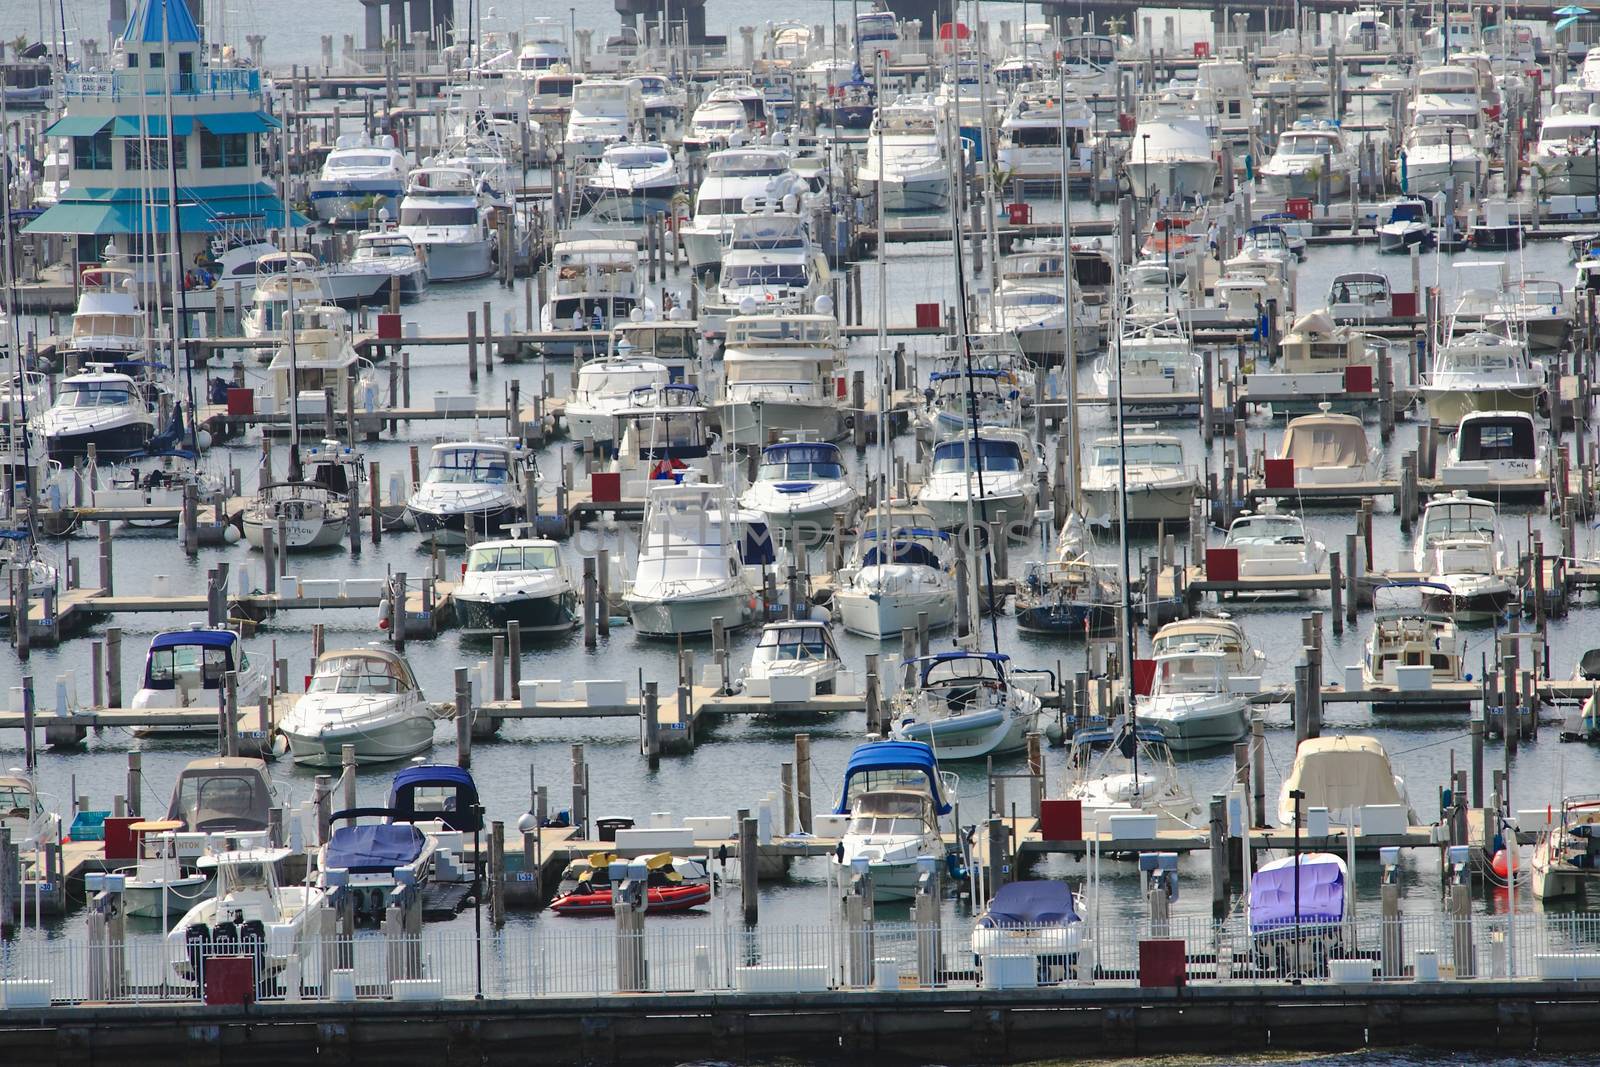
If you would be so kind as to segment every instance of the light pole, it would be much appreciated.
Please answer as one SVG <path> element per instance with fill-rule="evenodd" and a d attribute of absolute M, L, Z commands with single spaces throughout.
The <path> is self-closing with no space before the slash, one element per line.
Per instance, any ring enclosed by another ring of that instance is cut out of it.
<path fill-rule="evenodd" d="M 1292 982 L 1296 985 L 1300 984 L 1301 933 L 1301 903 L 1300 888 L 1301 876 L 1300 845 L 1301 823 L 1301 804 L 1305 797 L 1304 790 L 1294 789 L 1289 794 L 1294 806 L 1293 865 L 1293 895 L 1294 917 L 1293 958 Z"/>

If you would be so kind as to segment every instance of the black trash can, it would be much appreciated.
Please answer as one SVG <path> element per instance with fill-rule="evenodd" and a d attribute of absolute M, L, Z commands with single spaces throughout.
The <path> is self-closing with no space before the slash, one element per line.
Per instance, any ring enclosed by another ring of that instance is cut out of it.
<path fill-rule="evenodd" d="M 601 842 L 615 842 L 619 830 L 632 828 L 635 824 L 633 819 L 629 818 L 614 817 L 596 819 L 598 838 Z"/>

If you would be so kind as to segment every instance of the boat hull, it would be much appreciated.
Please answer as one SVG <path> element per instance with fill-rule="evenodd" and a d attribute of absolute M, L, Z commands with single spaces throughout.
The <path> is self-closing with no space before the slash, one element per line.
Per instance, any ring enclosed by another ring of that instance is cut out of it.
<path fill-rule="evenodd" d="M 641 636 L 666 638 L 712 633 L 714 620 L 720 618 L 726 628 L 731 629 L 745 625 L 752 617 L 751 596 L 743 590 L 700 598 L 677 598 L 666 600 L 626 597 L 626 603 L 635 631 Z"/>
<path fill-rule="evenodd" d="M 941 760 L 977 759 L 1020 751 L 1026 747 L 1026 736 L 1037 725 L 1038 713 L 1024 714 L 995 709 L 928 720 L 902 722 L 893 728 L 893 737 L 898 740 L 921 742 L 930 746 Z"/>
<path fill-rule="evenodd" d="M 1526 389 L 1492 388 L 1478 390 L 1438 389 L 1424 386 L 1422 391 L 1425 398 L 1429 417 L 1438 420 L 1441 427 L 1450 430 L 1459 427 L 1462 418 L 1468 413 L 1484 411 L 1510 411 L 1537 414 L 1539 390 L 1533 386 Z"/>
<path fill-rule="evenodd" d="M 278 546 L 285 551 L 304 551 L 333 547 L 342 543 L 347 527 L 346 520 L 327 520 L 297 519 L 284 521 L 281 528 L 284 536 Z M 244 535 L 247 542 L 251 547 L 259 550 L 264 548 L 266 523 L 247 516 L 242 521 Z M 279 526 L 275 522 L 271 527 L 275 540 L 279 534 Z"/>
<path fill-rule="evenodd" d="M 571 630 L 577 622 L 576 595 L 572 590 L 554 596 L 522 598 L 500 602 L 483 601 L 465 598 L 459 594 L 454 599 L 454 606 L 461 626 L 466 632 L 504 633 L 512 621 L 517 622 L 522 633 L 538 632 L 559 633 Z"/>
<path fill-rule="evenodd" d="M 956 606 L 954 591 L 904 594 L 875 595 L 853 590 L 843 590 L 834 595 L 835 606 L 844 629 L 860 636 L 879 639 L 896 638 L 907 628 L 917 629 L 919 613 L 927 613 L 930 630 L 942 629 L 953 624 Z"/>
<path fill-rule="evenodd" d="M 325 728 L 315 733 L 283 730 L 294 763 L 317 767 L 341 767 L 343 745 L 354 745 L 357 763 L 380 763 L 409 758 L 432 748 L 435 722 L 420 706 L 413 715 L 398 717 L 371 726 L 357 719 Z"/>
<path fill-rule="evenodd" d="M 486 277 L 494 271 L 494 260 L 492 244 L 486 240 L 467 243 L 444 243 L 440 242 L 421 245 L 426 252 L 430 283 L 444 283 L 472 280 Z"/>
<path fill-rule="evenodd" d="M 408 507 L 407 515 L 415 529 L 426 537 L 444 545 L 465 545 L 468 522 L 479 540 L 509 536 L 509 527 L 521 519 L 521 509 L 510 505 L 501 504 L 488 508 L 470 511 L 438 512 Z"/>
<path fill-rule="evenodd" d="M 97 463 L 109 463 L 123 460 L 144 449 L 154 434 L 154 425 L 143 421 L 131 421 L 102 429 L 94 429 L 79 433 L 46 436 L 46 446 L 49 457 L 69 467 L 76 459 L 88 459 L 92 444 Z"/>
<path fill-rule="evenodd" d="M 130 879 L 123 890 L 123 913 L 133 918 L 156 919 L 180 917 L 196 904 L 214 894 L 214 884 L 204 875 L 194 875 L 168 883 L 165 906 L 163 911 L 163 893 L 160 884 L 150 885 L 137 883 Z"/>
<path fill-rule="evenodd" d="M 767 444 L 771 433 L 776 432 L 782 437 L 795 437 L 800 440 L 832 441 L 844 434 L 844 414 L 839 407 L 822 401 L 815 403 L 800 403 L 776 401 L 760 402 L 758 414 L 755 403 L 741 402 L 719 403 L 715 409 L 724 442 L 739 446 L 759 446 Z"/>

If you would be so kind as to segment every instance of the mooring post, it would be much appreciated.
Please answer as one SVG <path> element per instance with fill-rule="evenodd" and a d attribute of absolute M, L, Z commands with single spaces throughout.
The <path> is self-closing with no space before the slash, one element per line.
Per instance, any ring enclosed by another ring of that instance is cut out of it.
<path fill-rule="evenodd" d="M 659 768 L 660 755 L 658 683 L 653 680 L 644 683 L 643 700 L 643 748 L 650 770 Z"/>
<path fill-rule="evenodd" d="M 750 815 L 747 809 L 741 809 L 740 820 L 739 854 L 741 885 L 741 899 L 744 923 L 748 926 L 755 926 L 758 920 L 759 856 L 758 833 L 758 820 Z"/>
<path fill-rule="evenodd" d="M 455 713 L 455 725 L 458 750 L 458 766 L 464 769 L 471 768 L 472 731 L 472 720 L 473 714 L 469 673 L 470 669 L 466 667 L 458 667 L 454 669 Z"/>
<path fill-rule="evenodd" d="M 798 822 L 801 832 L 810 835 L 813 831 L 813 809 L 810 785 L 811 771 L 810 738 L 808 733 L 797 733 L 794 737 L 795 788 Z"/>

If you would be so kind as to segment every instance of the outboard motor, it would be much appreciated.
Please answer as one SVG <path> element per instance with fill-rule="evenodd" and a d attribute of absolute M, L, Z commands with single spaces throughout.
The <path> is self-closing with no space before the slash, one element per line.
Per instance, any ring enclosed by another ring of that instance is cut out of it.
<path fill-rule="evenodd" d="M 204 965 L 207 952 L 207 944 L 210 930 L 203 924 L 195 924 L 188 927 L 185 933 L 185 948 L 198 993 L 203 995 L 204 985 Z"/>

